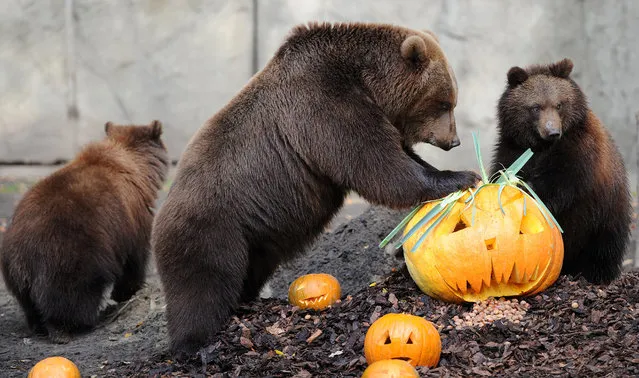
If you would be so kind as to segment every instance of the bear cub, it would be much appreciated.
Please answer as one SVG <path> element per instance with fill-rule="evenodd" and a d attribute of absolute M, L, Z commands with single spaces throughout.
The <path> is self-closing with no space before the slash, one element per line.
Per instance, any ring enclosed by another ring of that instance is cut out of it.
<path fill-rule="evenodd" d="M 254 299 L 279 264 L 298 255 L 316 238 L 342 205 L 347 193 L 352 189 L 372 203 L 395 208 L 407 208 L 475 185 L 481 178 L 471 171 L 440 171 L 419 158 L 412 148 L 415 143 L 426 142 L 447 150 L 460 144 L 456 131 L 454 109 L 457 103 L 457 86 L 455 76 L 436 38 L 430 33 L 390 25 L 349 23 L 341 24 L 315 23 L 296 27 L 267 64 L 228 104 L 202 126 L 190 142 L 180 160 L 173 185 L 154 222 L 152 245 L 166 298 L 168 327 L 172 351 L 179 357 L 187 357 L 212 341 L 238 304 Z"/>
<path fill-rule="evenodd" d="M 149 126 L 123 126 L 105 123 L 106 139 L 89 144 L 69 163 L 34 185 L 18 203 L 6 232 L 0 254 L 0 265 L 9 292 L 16 297 L 25 315 L 29 327 L 35 334 L 48 335 L 51 341 L 63 343 L 68 341 L 73 333 L 87 331 L 98 323 L 100 309 L 107 287 L 113 283 L 111 298 L 118 302 L 128 300 L 144 283 L 153 215 L 151 211 L 168 169 L 168 159 L 166 149 L 161 139 L 162 127 L 161 122 L 155 121 Z"/>
<path fill-rule="evenodd" d="M 614 142 L 602 123 L 588 106 L 584 93 L 570 76 L 574 65 L 568 58 L 548 65 L 534 65 L 528 68 L 512 67 L 507 74 L 507 86 L 498 103 L 498 136 L 491 168 L 491 175 L 508 166 L 529 147 L 535 154 L 518 175 L 531 186 L 555 217 L 563 229 L 564 251 L 563 274 L 580 275 L 592 283 L 603 284 L 609 283 L 620 275 L 624 253 L 629 239 L 632 207 L 627 176 L 623 161 Z"/>

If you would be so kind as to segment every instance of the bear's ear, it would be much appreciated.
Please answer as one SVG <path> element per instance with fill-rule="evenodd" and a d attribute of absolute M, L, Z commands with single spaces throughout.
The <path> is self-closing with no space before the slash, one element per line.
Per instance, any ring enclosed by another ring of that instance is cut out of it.
<path fill-rule="evenodd" d="M 162 135 L 163 129 L 161 121 L 155 120 L 151 123 L 151 128 L 152 132 L 151 134 L 153 138 L 157 139 Z"/>
<path fill-rule="evenodd" d="M 526 81 L 528 78 L 528 73 L 523 69 L 520 67 L 516 66 L 511 68 L 510 69 L 507 74 L 507 77 L 508 83 L 510 87 L 515 87 Z"/>
<path fill-rule="evenodd" d="M 113 124 L 111 121 L 107 121 L 104 126 L 105 134 L 108 135 L 109 135 L 111 128 L 112 130 Z"/>
<path fill-rule="evenodd" d="M 426 29 L 422 29 L 422 31 L 430 36 L 439 44 L 440 44 L 439 38 L 437 36 L 433 31 Z"/>
<path fill-rule="evenodd" d="M 549 69 L 552 75 L 556 77 L 563 78 L 568 78 L 572 71 L 573 67 L 573 62 L 569 58 L 565 58 L 558 62 L 549 65 Z"/>
<path fill-rule="evenodd" d="M 420 36 L 413 35 L 406 38 L 403 42 L 400 49 L 402 57 L 416 65 L 422 66 L 426 66 L 428 63 L 427 51 L 427 47 L 425 42 Z"/>

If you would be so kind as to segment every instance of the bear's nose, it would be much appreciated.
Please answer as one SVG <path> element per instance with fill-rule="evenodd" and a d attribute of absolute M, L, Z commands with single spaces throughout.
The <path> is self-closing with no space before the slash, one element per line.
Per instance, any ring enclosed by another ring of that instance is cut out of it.
<path fill-rule="evenodd" d="M 547 132 L 547 138 L 553 140 L 559 139 L 561 133 L 559 129 L 553 126 L 553 123 L 550 121 L 548 121 L 545 126 L 545 128 Z"/>
<path fill-rule="evenodd" d="M 450 146 L 450 148 L 453 148 L 458 146 L 462 143 L 460 143 L 460 140 L 456 135 L 455 138 L 451 141 Z"/>

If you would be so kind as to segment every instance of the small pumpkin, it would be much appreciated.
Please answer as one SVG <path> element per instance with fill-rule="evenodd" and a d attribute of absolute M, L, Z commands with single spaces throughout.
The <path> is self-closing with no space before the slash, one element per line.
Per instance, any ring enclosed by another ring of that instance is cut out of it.
<path fill-rule="evenodd" d="M 438 219 L 434 218 L 422 225 L 403 245 L 406 264 L 411 276 L 421 290 L 430 296 L 450 302 L 475 302 L 492 297 L 532 295 L 544 290 L 558 279 L 563 261 L 563 241 L 559 229 L 548 220 L 536 200 L 518 188 L 508 185 L 486 184 L 481 186 L 473 193 L 474 199 L 469 203 L 471 192 L 467 193 L 452 203 L 448 214 Z M 425 204 L 406 225 L 405 234 L 436 206 L 440 206 L 441 200 Z M 417 242 L 431 225 L 435 225 L 419 247 L 415 248 Z"/>
<path fill-rule="evenodd" d="M 388 359 L 386 360 L 380 360 L 373 363 L 368 366 L 363 373 L 362 378 L 419 378 L 419 374 L 411 364 L 405 361 L 396 359 Z"/>
<path fill-rule="evenodd" d="M 60 356 L 55 356 L 53 357 L 49 357 L 42 360 L 32 367 L 28 374 L 28 378 L 81 378 L 80 372 L 77 366 L 72 361 Z"/>
<path fill-rule="evenodd" d="M 303 309 L 310 309 L 321 310 L 336 302 L 341 296 L 341 288 L 338 280 L 333 275 L 322 273 L 310 274 L 299 277 L 290 284 L 288 295 L 290 303 Z"/>
<path fill-rule="evenodd" d="M 369 364 L 382 360 L 391 359 L 398 359 L 403 360 L 414 366 L 426 366 L 433 367 L 439 362 L 441 351 L 441 338 L 435 326 L 427 320 L 416 315 L 389 313 L 376 320 L 369 328 L 365 336 L 364 349 L 366 359 Z"/>

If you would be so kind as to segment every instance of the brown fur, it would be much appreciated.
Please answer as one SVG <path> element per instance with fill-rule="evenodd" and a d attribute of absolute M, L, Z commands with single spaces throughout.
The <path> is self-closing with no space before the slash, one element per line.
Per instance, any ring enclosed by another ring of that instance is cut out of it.
<path fill-rule="evenodd" d="M 405 208 L 473 185 L 479 178 L 474 172 L 439 171 L 420 159 L 410 147 L 417 142 L 428 142 L 447 150 L 459 144 L 453 112 L 457 98 L 456 82 L 452 71 L 435 39 L 423 32 L 387 25 L 365 24 L 312 24 L 295 28 L 273 58 L 231 102 L 205 124 L 194 137 L 183 154 L 173 186 L 155 221 L 152 242 L 167 301 L 168 327 L 172 351 L 191 353 L 210 342 L 240 302 L 252 300 L 278 265 L 302 252 L 324 228 L 341 206 L 348 191 L 356 191 L 370 202 L 397 208 Z"/>
<path fill-rule="evenodd" d="M 88 330 L 98 323 L 100 305 L 107 286 L 113 283 L 112 300 L 126 301 L 142 286 L 149 252 L 149 242 L 153 216 L 151 210 L 168 168 L 166 150 L 161 139 L 162 125 L 156 120 L 151 126 L 117 126 L 107 122 L 105 140 L 87 145 L 74 160 L 33 186 L 18 204 L 4 238 L 0 259 L 3 275 L 8 289 L 19 301 L 31 330 L 39 334 L 48 334 L 53 341 L 66 342 L 72 333 Z"/>
<path fill-rule="evenodd" d="M 508 85 L 499 102 L 499 135 L 492 167 L 493 173 L 508 166 L 529 147 L 536 153 L 519 174 L 529 184 L 551 211 L 563 228 L 565 256 L 562 272 L 568 274 L 580 274 L 593 283 L 607 283 L 618 277 L 629 236 L 631 208 L 628 181 L 623 161 L 612 139 L 604 126 L 588 106 L 584 95 L 579 86 L 569 77 L 573 67 L 572 61 L 566 59 L 549 65 L 536 65 L 526 69 L 512 67 L 508 74 Z"/>

